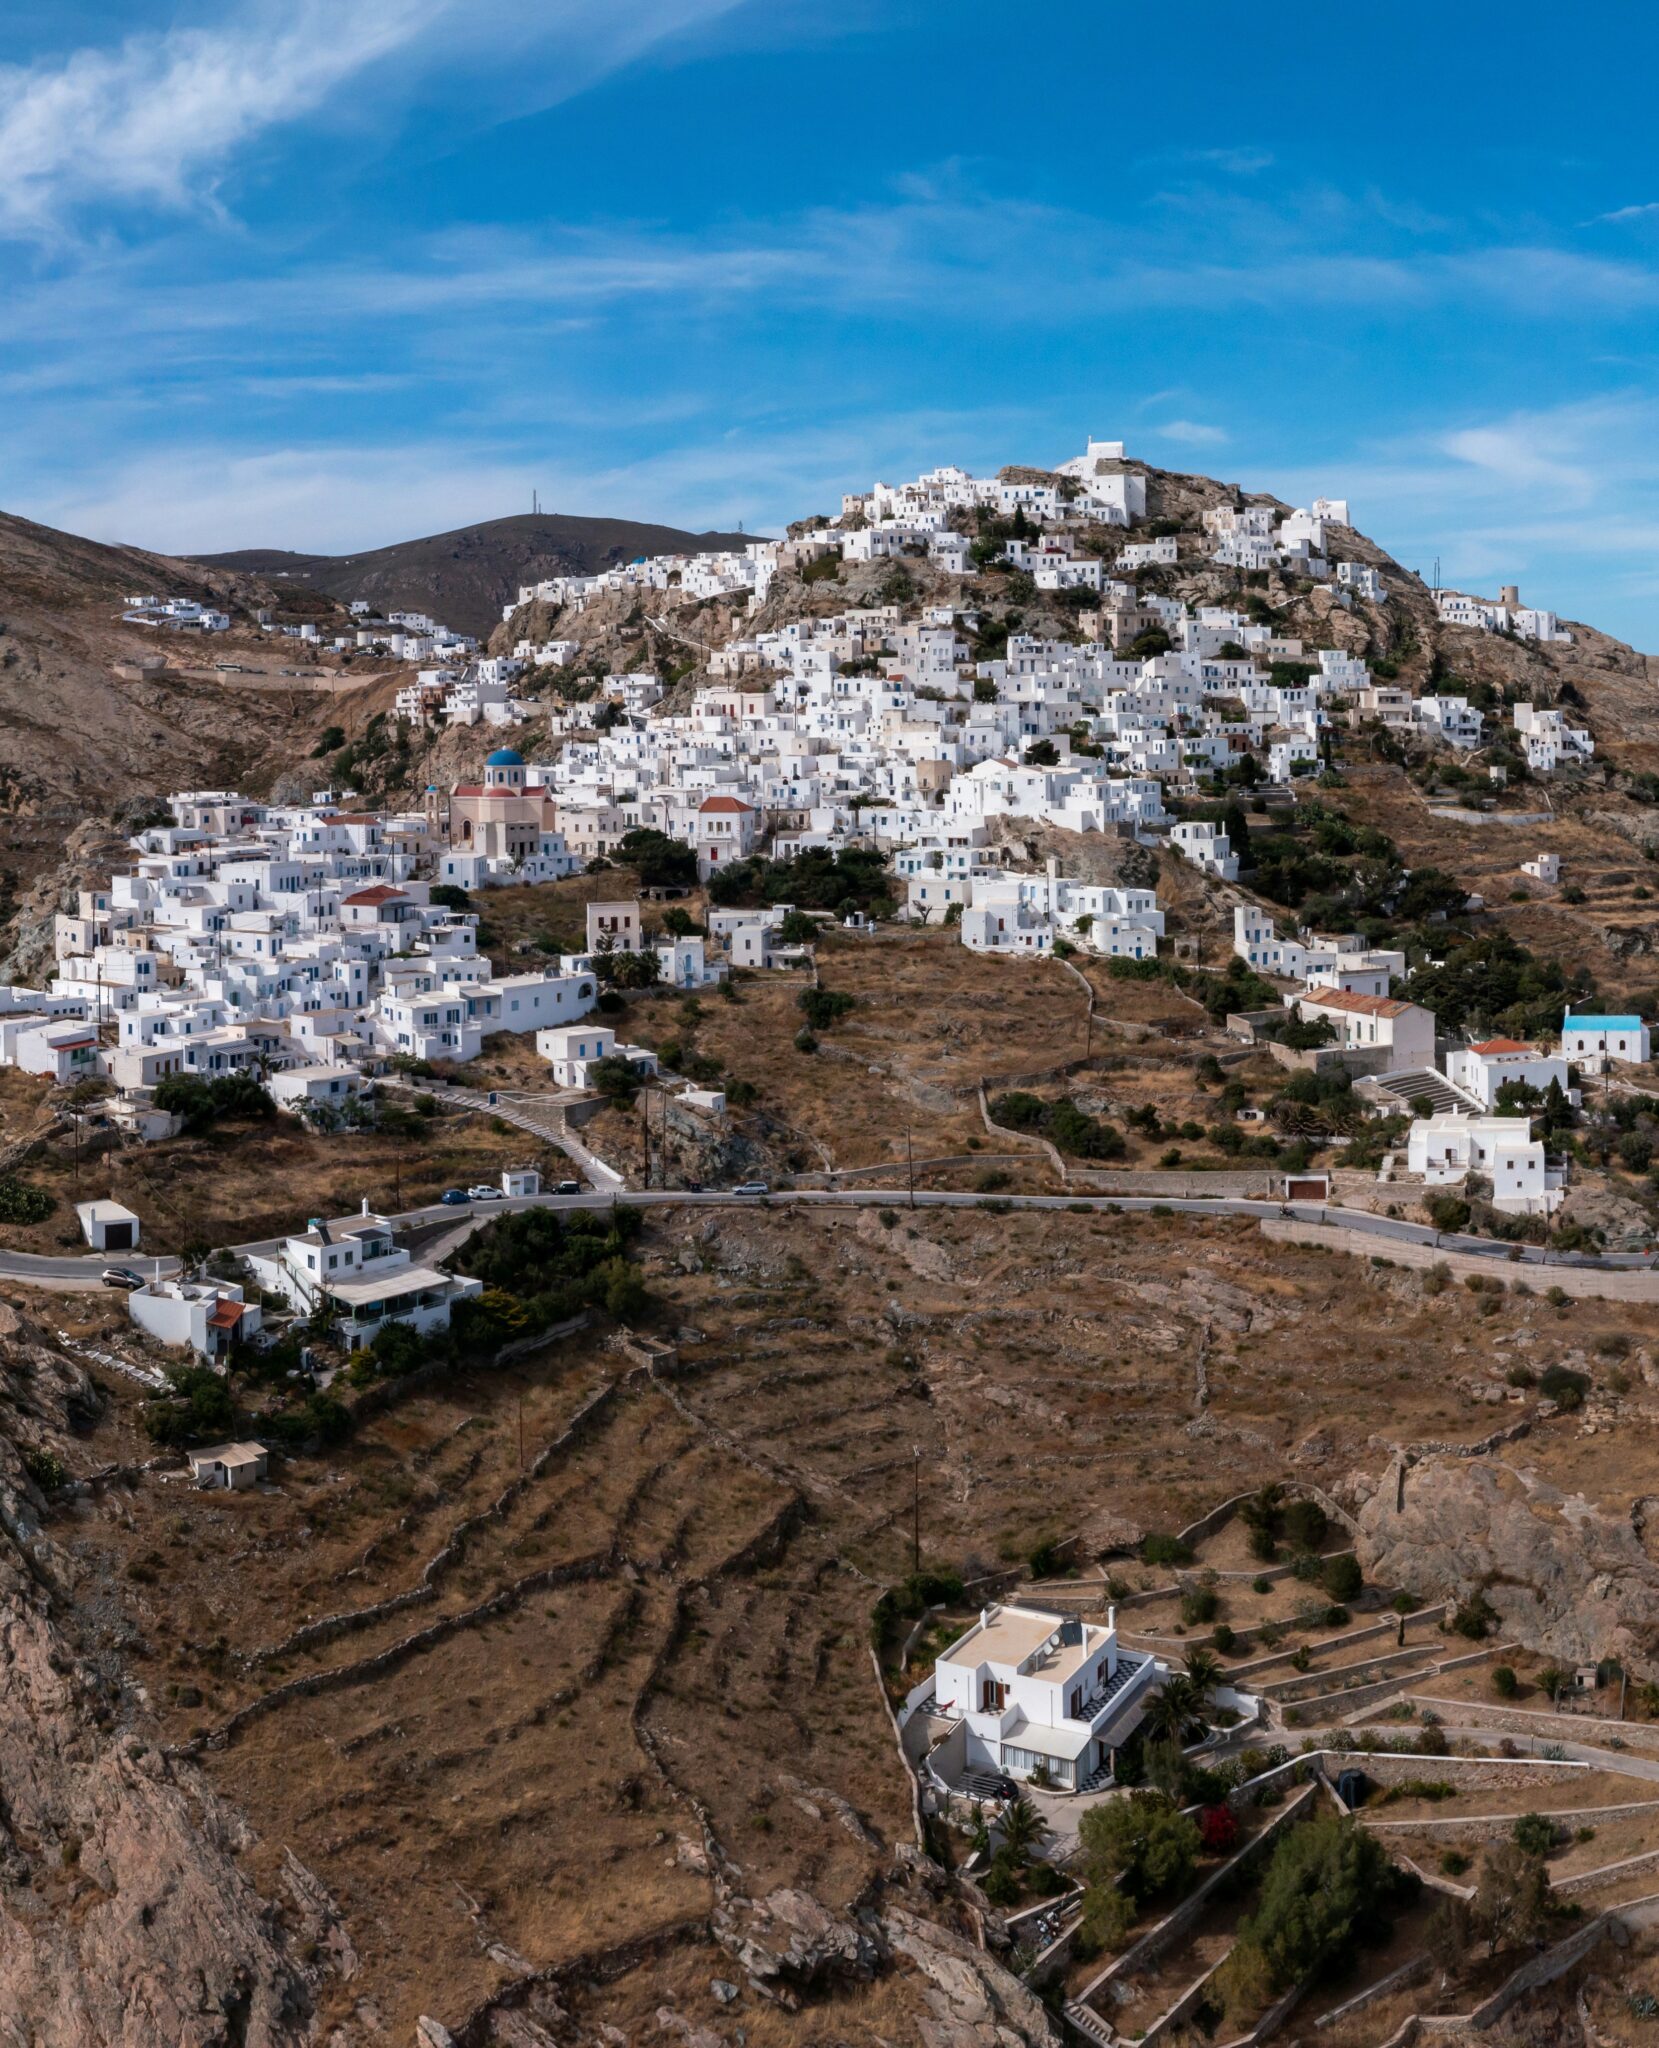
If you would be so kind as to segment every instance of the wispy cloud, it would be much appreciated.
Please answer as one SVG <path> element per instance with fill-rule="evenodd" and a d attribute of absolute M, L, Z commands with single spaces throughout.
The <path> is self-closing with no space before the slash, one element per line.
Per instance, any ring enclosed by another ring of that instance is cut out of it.
<path fill-rule="evenodd" d="M 983 448 L 985 467 L 1040 433 L 1029 418 L 1005 409 L 980 413 L 870 413 L 825 420 L 808 428 L 772 417 L 737 427 L 705 416 L 690 420 L 682 438 L 623 460 L 550 459 L 479 438 L 283 447 L 249 454 L 207 437 L 117 464 L 93 480 L 32 499 L 28 515 L 95 539 L 132 542 L 176 555 L 272 545 L 344 553 L 498 516 L 528 503 L 532 484 L 553 509 L 715 528 L 781 531 L 787 519 L 837 509 L 841 494 L 896 466 L 912 470 Z"/>
<path fill-rule="evenodd" d="M 1217 426 L 1181 418 L 1177 418 L 1152 427 L 1150 431 L 1158 438 L 1180 444 L 1194 446 L 1210 446 L 1223 444 L 1231 438 L 1225 430 Z"/>
<path fill-rule="evenodd" d="M 1659 214 L 1659 201 L 1632 204 L 1595 216 L 1583 225 L 1615 224 L 1622 223 Z"/>
<path fill-rule="evenodd" d="M 740 0 L 634 0 L 624 9 L 599 10 L 581 0 L 246 0 L 215 25 L 134 33 L 115 45 L 86 47 L 24 65 L 0 65 L 0 231 L 39 239 L 59 234 L 82 207 L 213 207 L 225 169 L 268 132 L 314 115 L 372 70 L 376 84 L 367 108 L 394 107 L 424 60 L 466 73 L 484 57 L 503 65 L 516 54 L 555 54 L 559 61 L 529 64 L 491 100 L 492 118 L 555 102 L 669 37 L 732 11 Z"/>
<path fill-rule="evenodd" d="M 180 206 L 208 197 L 213 174 L 229 155 L 263 131 L 311 113 L 335 90 L 430 24 L 448 0 L 297 0 L 297 5 L 250 7 L 219 26 L 134 34 L 112 48 L 83 48 L 61 58 L 0 70 L 0 219 L 14 231 L 39 232 L 60 223 L 66 211 L 88 198 Z"/>

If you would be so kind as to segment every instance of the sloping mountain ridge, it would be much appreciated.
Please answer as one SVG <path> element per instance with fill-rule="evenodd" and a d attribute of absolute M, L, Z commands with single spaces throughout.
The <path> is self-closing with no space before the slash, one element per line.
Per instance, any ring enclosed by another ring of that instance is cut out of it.
<path fill-rule="evenodd" d="M 182 638 L 122 624 L 124 598 L 151 591 L 214 603 L 241 625 L 256 607 L 275 606 L 283 616 L 333 618 L 338 607 L 308 592 L 286 591 L 243 573 L 179 561 L 135 548 L 103 545 L 0 512 L 0 914 L 31 875 L 62 858 L 68 836 L 89 823 L 109 824 L 127 803 L 184 786 L 245 781 L 258 788 L 311 749 L 317 731 L 336 713 L 327 698 L 287 688 L 262 692 L 250 717 L 250 691 L 213 671 L 215 655 L 248 662 L 249 636 L 234 629 L 208 651 Z M 118 664 L 165 655 L 170 670 L 155 677 L 118 674 Z"/>
<path fill-rule="evenodd" d="M 739 548 L 757 536 L 716 532 L 696 534 L 656 523 L 560 514 L 513 515 L 344 557 L 257 549 L 200 557 L 203 566 L 307 585 L 339 601 L 366 600 L 381 608 L 424 611 L 454 629 L 485 637 L 500 620 L 503 606 L 514 599 L 521 584 L 569 573 L 591 574 L 642 555 L 715 552 Z"/>

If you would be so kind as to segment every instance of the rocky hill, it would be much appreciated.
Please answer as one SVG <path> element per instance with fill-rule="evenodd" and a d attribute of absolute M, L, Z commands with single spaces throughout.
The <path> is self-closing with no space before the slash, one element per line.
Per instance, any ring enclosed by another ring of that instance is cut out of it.
<path fill-rule="evenodd" d="M 246 571 L 189 563 L 135 549 L 102 545 L 0 513 L 0 918 L 9 915 L 26 886 L 60 861 L 71 836 L 84 827 L 105 827 L 180 785 L 268 788 L 273 777 L 310 753 L 319 730 L 341 716 L 337 702 L 312 680 L 279 673 L 285 656 L 251 628 L 253 611 L 270 606 L 283 618 L 335 621 L 342 615 L 332 599 L 271 583 Z M 139 592 L 195 598 L 231 613 L 234 627 L 209 645 L 122 624 L 123 599 Z M 372 691 L 373 678 L 360 670 L 348 687 Z M 239 673 L 220 672 L 217 661 L 235 662 Z"/>
<path fill-rule="evenodd" d="M 655 523 L 554 514 L 511 516 L 346 557 L 254 549 L 202 558 L 204 567 L 308 586 L 342 602 L 364 599 L 381 608 L 423 611 L 457 630 L 485 637 L 500 621 L 502 608 L 523 584 L 571 573 L 591 574 L 641 556 L 669 553 L 706 553 L 742 547 L 752 536 L 713 532 L 695 534 Z"/>

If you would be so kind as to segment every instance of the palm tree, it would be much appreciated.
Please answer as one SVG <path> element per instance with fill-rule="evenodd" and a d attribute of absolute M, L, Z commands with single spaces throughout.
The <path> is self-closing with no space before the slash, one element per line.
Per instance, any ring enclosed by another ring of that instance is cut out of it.
<path fill-rule="evenodd" d="M 1200 1648 L 1188 1652 L 1186 1660 L 1186 1676 L 1197 1694 L 1197 1711 L 1202 1714 L 1208 1707 L 1213 1694 L 1222 1677 L 1222 1670 L 1218 1658 L 1210 1651 Z"/>
<path fill-rule="evenodd" d="M 1186 1728 L 1198 1715 L 1201 1706 L 1197 1688 L 1185 1673 L 1177 1673 L 1172 1675 L 1148 1702 L 1145 1712 L 1145 1723 L 1153 1739 L 1182 1741 Z"/>
<path fill-rule="evenodd" d="M 1049 1826 L 1035 1806 L 1023 1795 L 1018 1795 L 1004 1807 L 999 1823 L 999 1831 L 1010 1860 L 1018 1864 L 1026 1863 L 1037 1844 L 1050 1833 Z"/>

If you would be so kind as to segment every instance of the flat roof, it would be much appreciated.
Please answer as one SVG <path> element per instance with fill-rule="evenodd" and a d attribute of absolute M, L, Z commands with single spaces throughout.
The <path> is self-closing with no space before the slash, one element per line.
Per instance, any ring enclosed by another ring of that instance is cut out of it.
<path fill-rule="evenodd" d="M 1015 1667 L 1034 1655 L 1070 1617 L 1020 1607 L 1004 1607 L 996 1610 L 988 1621 L 978 1624 L 943 1654 L 943 1661 L 988 1662 Z M 1097 1625 L 1083 1622 L 1080 1642 L 1062 1644 L 1029 1674 L 1053 1682 L 1063 1682 L 1100 1647 L 1107 1633 Z"/>
<path fill-rule="evenodd" d="M 325 1290 L 328 1295 L 351 1306 L 375 1300 L 396 1298 L 428 1289 L 452 1285 L 450 1277 L 432 1268 L 413 1267 L 401 1269 L 383 1279 L 371 1278 L 353 1281 L 328 1282 Z"/>
<path fill-rule="evenodd" d="M 226 1466 L 243 1465 L 263 1459 L 268 1455 L 265 1447 L 256 1441 L 233 1441 L 189 1451 L 186 1456 L 191 1464 L 206 1463 L 218 1463 Z"/>
<path fill-rule="evenodd" d="M 77 1217 L 99 1222 L 139 1221 L 137 1214 L 118 1202 L 108 1199 L 99 1199 L 75 1205 Z"/>

